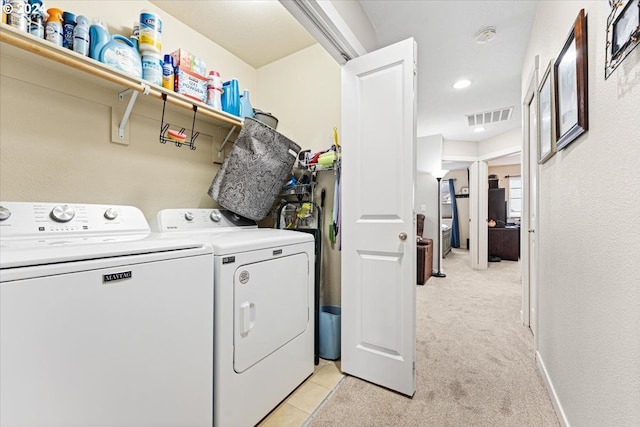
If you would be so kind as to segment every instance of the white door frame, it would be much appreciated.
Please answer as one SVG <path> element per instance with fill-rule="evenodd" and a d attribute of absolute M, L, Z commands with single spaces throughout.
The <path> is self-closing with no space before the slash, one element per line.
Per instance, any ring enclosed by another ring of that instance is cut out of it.
<path fill-rule="evenodd" d="M 522 172 L 523 182 L 521 223 L 522 301 L 521 315 L 523 324 L 528 327 L 532 327 L 532 332 L 536 338 L 534 344 L 534 352 L 537 348 L 537 322 L 531 320 L 531 310 L 538 314 L 536 297 L 532 300 L 531 295 L 537 295 L 537 255 L 530 250 L 530 241 L 535 230 L 531 228 L 532 224 L 531 218 L 532 212 L 537 219 L 537 213 L 532 211 L 530 200 L 532 198 L 537 201 L 538 197 L 536 187 L 538 168 L 530 165 L 537 165 L 536 161 L 532 162 L 531 155 L 532 144 L 537 148 L 537 132 L 538 100 L 537 96 L 539 61 L 540 57 L 536 56 L 529 76 L 527 89 L 523 97 L 522 104 L 523 109 L 522 116 L 523 121 L 522 126 Z M 531 112 L 534 112 L 534 123 L 531 123 Z M 532 142 L 531 134 L 535 135 Z M 534 133 L 530 131 L 533 125 Z"/>

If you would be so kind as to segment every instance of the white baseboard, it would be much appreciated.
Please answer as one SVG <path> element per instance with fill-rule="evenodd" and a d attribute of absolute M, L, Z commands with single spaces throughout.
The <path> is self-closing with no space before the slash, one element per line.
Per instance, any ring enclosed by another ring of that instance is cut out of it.
<path fill-rule="evenodd" d="M 541 374 L 549 395 L 552 404 L 556 413 L 556 415 L 562 427 L 570 427 L 570 424 L 568 420 L 560 402 L 557 394 L 549 376 L 547 370 L 539 352 L 536 349 L 536 360 L 538 368 Z"/>

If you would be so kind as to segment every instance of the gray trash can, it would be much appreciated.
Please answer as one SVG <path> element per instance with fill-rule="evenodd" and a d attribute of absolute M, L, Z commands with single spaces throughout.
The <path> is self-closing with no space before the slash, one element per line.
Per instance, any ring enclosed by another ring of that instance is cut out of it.
<path fill-rule="evenodd" d="M 341 350 L 341 307 L 337 306 L 321 306 L 319 316 L 319 346 L 318 353 L 321 358 L 329 360 L 336 360 L 340 358 Z"/>

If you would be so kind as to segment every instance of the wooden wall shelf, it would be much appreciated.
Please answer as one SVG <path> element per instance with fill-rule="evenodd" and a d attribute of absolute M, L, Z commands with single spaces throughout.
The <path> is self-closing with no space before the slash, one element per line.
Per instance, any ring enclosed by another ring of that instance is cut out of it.
<path fill-rule="evenodd" d="M 163 100 L 163 95 L 166 95 L 167 103 L 192 111 L 196 106 L 198 115 L 204 116 L 216 125 L 226 128 L 240 129 L 244 123 L 241 118 L 213 108 L 204 103 L 192 99 L 117 70 L 91 58 L 53 44 L 47 41 L 18 30 L 6 24 L 0 24 L 0 42 L 3 43 L 1 53 L 31 64 L 49 69 L 55 69 L 78 78 L 89 81 L 97 85 L 111 87 L 118 93 L 127 89 L 131 89 L 140 93 Z"/>

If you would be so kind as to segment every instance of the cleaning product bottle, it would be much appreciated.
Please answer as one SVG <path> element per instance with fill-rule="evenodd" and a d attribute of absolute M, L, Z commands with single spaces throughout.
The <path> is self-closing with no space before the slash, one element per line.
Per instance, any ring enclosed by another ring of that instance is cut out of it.
<path fill-rule="evenodd" d="M 244 90 L 243 94 L 240 97 L 240 116 L 243 118 L 247 117 L 254 118 L 254 114 L 252 106 L 250 102 L 249 94 L 249 90 Z"/>
<path fill-rule="evenodd" d="M 219 72 L 212 70 L 209 73 L 207 85 L 207 104 L 215 109 L 222 110 L 222 104 L 221 100 L 222 92 L 222 84 Z"/>
<path fill-rule="evenodd" d="M 132 42 L 124 36 L 117 34 L 112 36 L 111 40 L 105 44 L 100 53 L 99 60 L 103 63 L 138 78 L 142 78 L 142 66 L 139 53 L 135 50 Z M 161 70 L 160 72 L 160 81 L 161 79 Z"/>
<path fill-rule="evenodd" d="M 31 7 L 31 12 L 29 18 L 29 33 L 41 39 L 44 38 L 45 30 L 45 25 L 41 0 L 28 0 Z"/>
<path fill-rule="evenodd" d="M 139 51 L 139 39 L 140 25 L 138 21 L 135 21 L 133 25 L 132 30 L 132 34 L 130 38 L 130 39 L 134 45 L 135 49 Z"/>
<path fill-rule="evenodd" d="M 167 89 L 173 91 L 174 89 L 174 76 L 175 78 L 174 72 L 173 57 L 169 54 L 164 54 L 164 60 L 162 70 L 162 86 Z"/>
<path fill-rule="evenodd" d="M 222 104 L 222 109 L 226 112 L 238 116 L 240 115 L 240 103 L 238 83 L 238 79 L 232 79 L 228 81 L 223 83 Z"/>
<path fill-rule="evenodd" d="M 139 27 L 139 46 L 140 54 L 144 55 L 149 52 L 153 53 L 160 54 L 161 50 L 162 22 L 160 16 L 151 11 L 146 10 L 142 10 L 140 14 Z"/>
<path fill-rule="evenodd" d="M 82 15 L 78 15 L 76 19 L 76 25 L 74 29 L 74 33 L 73 50 L 85 56 L 89 56 L 90 45 L 89 26 L 89 22 L 88 18 Z"/>
<path fill-rule="evenodd" d="M 141 51 L 142 73 L 142 78 L 147 81 L 159 86 L 163 86 L 163 63 L 161 55 L 158 53 L 153 52 L 149 50 Z"/>
<path fill-rule="evenodd" d="M 73 13 L 65 11 L 63 14 L 63 47 L 73 50 L 74 31 L 76 24 L 76 17 Z"/>
<path fill-rule="evenodd" d="M 45 39 L 59 46 L 63 46 L 63 36 L 62 17 L 63 11 L 57 8 L 51 8 L 47 10 L 49 16 L 46 22 L 45 29 Z"/>
<path fill-rule="evenodd" d="M 12 0 L 10 1 L 6 1 L 6 5 L 3 9 L 3 13 L 8 13 L 7 18 L 7 23 L 11 26 L 21 31 L 28 32 L 28 26 L 29 14 L 27 13 L 29 8 L 26 0 Z"/>
<path fill-rule="evenodd" d="M 107 43 L 111 41 L 109 33 L 104 25 L 101 21 L 94 18 L 93 22 L 89 29 L 90 45 L 89 56 L 95 60 L 99 60 L 101 50 Z"/>

